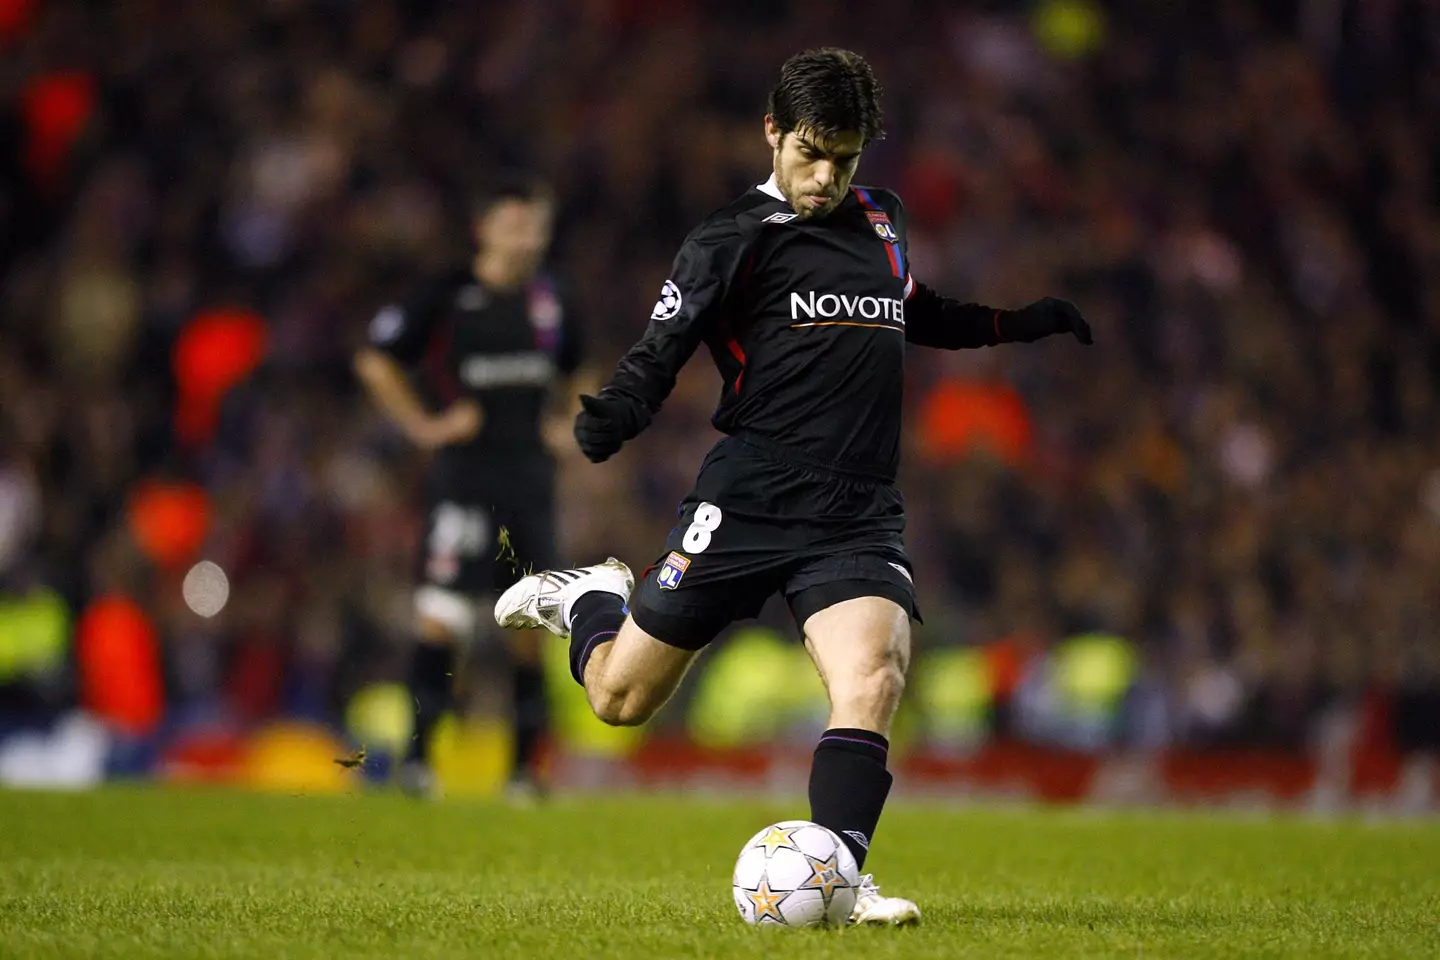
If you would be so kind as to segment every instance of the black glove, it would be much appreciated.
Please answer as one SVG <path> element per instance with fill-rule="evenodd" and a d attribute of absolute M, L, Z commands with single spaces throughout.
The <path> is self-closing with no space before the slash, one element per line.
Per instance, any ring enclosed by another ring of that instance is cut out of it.
<path fill-rule="evenodd" d="M 999 331 L 1006 341 L 1033 342 L 1047 336 L 1068 332 L 1072 333 L 1082 344 L 1091 345 L 1093 341 L 1091 330 L 1078 308 L 1072 303 L 1062 299 L 1046 297 L 1019 310 L 1005 312 L 999 325 Z"/>
<path fill-rule="evenodd" d="M 607 396 L 603 390 L 600 397 L 585 395 L 580 396 L 582 411 L 575 416 L 574 433 L 577 444 L 586 457 L 593 463 L 603 462 L 620 450 L 623 444 L 641 431 L 650 419 L 631 402 L 621 397 Z"/>

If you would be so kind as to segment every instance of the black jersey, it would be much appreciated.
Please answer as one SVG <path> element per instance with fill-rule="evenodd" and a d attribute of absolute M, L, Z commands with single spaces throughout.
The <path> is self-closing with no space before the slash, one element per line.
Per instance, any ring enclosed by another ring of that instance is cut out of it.
<path fill-rule="evenodd" d="M 551 278 L 538 274 L 527 286 L 513 291 L 494 291 L 481 284 L 467 268 L 453 271 L 422 285 L 406 303 L 386 306 L 372 319 L 369 332 L 370 343 L 413 370 L 428 401 L 442 406 L 462 397 L 474 398 L 482 407 L 485 419 L 477 436 L 469 443 L 444 448 L 440 456 L 467 464 L 503 455 L 509 460 L 529 455 L 544 457 L 541 423 L 555 376 L 572 374 L 581 363 L 583 346 L 574 316 Z"/>
<path fill-rule="evenodd" d="M 900 446 L 905 343 L 952 348 L 988 346 L 1001 342 L 995 310 L 942 297 L 912 279 L 907 268 L 906 214 L 897 195 L 883 189 L 854 187 L 830 216 L 817 220 L 799 219 L 771 179 L 705 220 L 684 241 L 642 339 L 623 357 L 607 390 L 640 401 L 653 415 L 673 388 L 676 374 L 702 342 L 707 346 L 724 381 L 713 423 L 720 431 L 774 447 L 800 461 L 889 480 L 896 475 Z"/>

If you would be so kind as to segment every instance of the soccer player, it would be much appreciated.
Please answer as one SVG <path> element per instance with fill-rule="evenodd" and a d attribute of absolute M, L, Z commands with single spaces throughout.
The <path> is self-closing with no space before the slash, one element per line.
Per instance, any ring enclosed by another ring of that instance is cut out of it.
<path fill-rule="evenodd" d="M 496 541 L 501 526 L 507 528 L 516 553 L 538 564 L 555 563 L 553 439 L 567 437 L 574 407 L 562 408 L 561 398 L 575 398 L 582 346 L 572 310 L 542 265 L 551 239 L 554 202 L 549 189 L 539 182 L 516 176 L 496 186 L 477 204 L 472 225 L 478 248 L 472 263 L 422 285 L 405 304 L 383 307 L 370 323 L 369 344 L 356 356 L 355 369 L 373 399 L 420 449 L 432 452 L 427 485 L 427 523 L 419 585 L 414 598 L 417 635 L 409 679 L 415 710 L 414 735 L 398 778 L 406 792 L 426 796 L 436 787 L 424 754 L 437 721 L 451 705 L 458 644 L 471 639 L 477 628 L 476 594 L 507 588 L 519 576 Z M 537 634 L 528 632 L 507 637 L 513 661 L 514 761 L 510 792 L 519 799 L 540 793 L 535 751 L 547 714 Z M 420 381 L 417 392 L 408 371 Z"/>
<path fill-rule="evenodd" d="M 779 591 L 788 603 L 831 700 L 829 724 L 814 753 L 809 784 L 811 819 L 840 834 L 862 867 L 890 788 L 887 735 L 902 690 L 910 651 L 910 620 L 920 618 L 903 540 L 904 508 L 895 484 L 901 435 L 902 388 L 906 345 L 965 350 L 1069 332 L 1088 345 L 1090 329 L 1073 304 L 1049 297 L 1013 311 L 947 299 L 912 277 L 907 267 L 906 212 L 895 193 L 851 184 L 864 148 L 881 134 L 880 87 L 865 59 L 843 49 L 818 49 L 797 54 L 784 64 L 763 123 L 773 155 L 773 175 L 698 226 L 682 244 L 644 334 L 597 396 L 585 396 L 573 429 L 580 448 L 594 462 L 604 461 L 647 426 L 673 387 L 677 372 L 704 343 L 724 380 L 714 424 L 725 435 L 708 454 L 665 547 L 634 592 L 631 572 L 619 561 L 528 576 L 502 595 L 494 612 L 501 625 L 545 626 L 570 640 L 572 672 L 600 720 L 622 725 L 643 723 L 666 701 L 696 653 L 733 620 L 756 616 L 767 597 Z M 911 923 L 921 915 L 913 901 L 880 895 L 871 875 L 864 876 L 852 923 Z"/>

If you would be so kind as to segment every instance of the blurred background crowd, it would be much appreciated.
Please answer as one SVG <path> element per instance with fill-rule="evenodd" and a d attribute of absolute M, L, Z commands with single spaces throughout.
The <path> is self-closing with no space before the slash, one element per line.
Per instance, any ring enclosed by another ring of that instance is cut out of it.
<path fill-rule="evenodd" d="M 591 0 L 456 4 L 439 0 L 0 0 L 0 735 L 80 706 L 138 744 L 195 723 L 247 726 L 281 714 L 338 723 L 357 690 L 403 674 L 423 462 L 359 395 L 349 362 L 375 309 L 465 253 L 464 191 L 485 173 L 524 166 L 552 178 L 563 201 L 552 265 L 571 284 L 602 373 L 640 333 L 678 242 L 696 221 L 768 174 L 760 117 L 780 62 L 819 41 L 862 51 L 884 83 L 888 135 L 866 152 L 857 181 L 894 187 L 909 207 L 913 272 L 949 295 L 1012 307 L 1047 294 L 1075 299 L 1097 330 L 1093 349 L 1060 342 L 959 353 L 911 352 L 904 489 L 925 620 L 913 683 L 916 736 L 952 746 L 998 736 L 1078 748 L 1248 745 L 1311 751 L 1328 717 L 1344 717 L 1375 750 L 1405 753 L 1440 747 L 1440 35 L 1440 6 L 1420 0 L 1065 0 L 879 3 Z M 584 563 L 612 554 L 647 567 L 708 444 L 718 379 L 700 356 L 649 433 L 604 467 L 564 461 L 563 552 Z M 202 620 L 181 601 L 180 580 L 201 556 L 227 571 L 233 592 L 222 615 Z M 734 702 L 702 672 L 661 725 L 684 724 L 686 706 Z M 712 681 L 743 684 L 744 670 L 714 670 Z M 780 609 L 765 622 L 793 635 Z"/>

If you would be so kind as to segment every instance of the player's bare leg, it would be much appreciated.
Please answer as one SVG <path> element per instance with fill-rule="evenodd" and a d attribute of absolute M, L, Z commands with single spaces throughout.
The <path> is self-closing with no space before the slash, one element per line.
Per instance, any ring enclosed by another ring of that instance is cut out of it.
<path fill-rule="evenodd" d="M 584 686 L 594 714 L 605 723 L 620 726 L 640 725 L 650 719 L 673 694 L 696 653 L 664 643 L 649 635 L 627 616 L 612 642 L 597 645 L 591 653 L 584 674 Z"/>
<path fill-rule="evenodd" d="M 596 717 L 611 725 L 637 725 L 645 722 L 671 697 L 695 653 L 668 645 L 645 633 L 629 618 L 626 603 L 635 582 L 627 566 L 613 559 L 603 564 L 569 570 L 547 571 L 525 577 L 502 595 L 495 607 L 496 622 L 506 627 L 543 627 L 571 641 L 571 673 L 585 688 Z"/>
<path fill-rule="evenodd" d="M 862 728 L 887 736 L 904 687 L 910 652 L 909 616 L 896 602 L 880 597 L 860 597 L 835 604 L 809 616 L 803 627 L 805 644 L 825 684 L 831 705 L 829 726 Z"/>
<path fill-rule="evenodd" d="M 910 626 L 907 612 L 892 600 L 879 597 L 859 597 L 834 604 L 810 616 L 803 625 L 806 646 L 826 686 L 831 705 L 828 729 L 817 746 L 810 776 L 811 819 L 835 831 L 845 840 L 862 868 L 893 779 L 886 768 L 889 730 L 903 690 L 910 653 Z M 919 906 L 906 899 L 882 896 L 869 873 L 862 876 L 851 923 L 906 924 L 920 920 Z"/>

